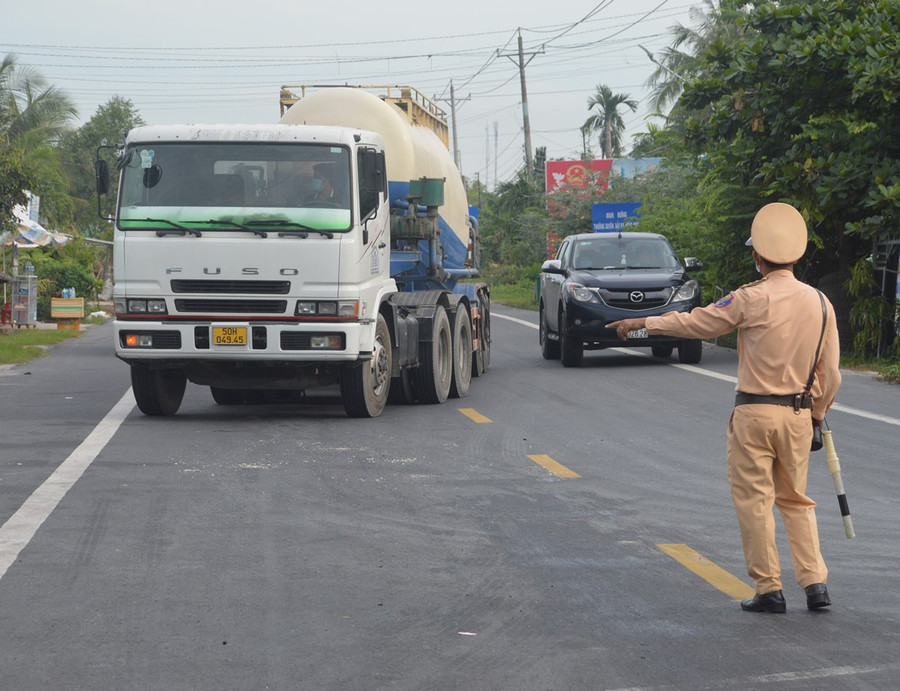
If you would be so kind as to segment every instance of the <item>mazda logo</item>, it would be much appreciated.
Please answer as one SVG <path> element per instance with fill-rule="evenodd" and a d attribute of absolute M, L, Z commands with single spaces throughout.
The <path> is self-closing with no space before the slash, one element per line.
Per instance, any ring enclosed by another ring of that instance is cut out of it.
<path fill-rule="evenodd" d="M 643 292 L 637 291 L 632 291 L 629 295 L 630 302 L 637 303 L 643 302 L 645 296 Z"/>

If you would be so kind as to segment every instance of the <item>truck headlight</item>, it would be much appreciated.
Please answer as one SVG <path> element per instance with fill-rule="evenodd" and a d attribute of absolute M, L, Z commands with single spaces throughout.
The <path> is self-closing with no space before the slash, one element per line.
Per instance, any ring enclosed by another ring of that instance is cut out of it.
<path fill-rule="evenodd" d="M 301 300 L 296 303 L 295 315 L 300 316 L 333 318 L 342 319 L 355 319 L 359 317 L 359 300 L 325 300 L 321 301 L 309 300 Z"/>
<path fill-rule="evenodd" d="M 155 314 L 163 315 L 168 314 L 165 299 L 125 298 L 116 298 L 114 301 L 114 308 L 117 315 L 121 314 L 124 315 L 132 314 L 136 315 Z"/>

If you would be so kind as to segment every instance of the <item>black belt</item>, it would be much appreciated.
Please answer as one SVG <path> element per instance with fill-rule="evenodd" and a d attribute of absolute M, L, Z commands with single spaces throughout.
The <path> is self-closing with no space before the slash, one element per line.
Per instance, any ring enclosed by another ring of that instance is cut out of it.
<path fill-rule="evenodd" d="M 737 392 L 735 398 L 735 406 L 750 404 L 765 404 L 794 407 L 798 409 L 804 408 L 808 409 L 812 409 L 812 402 L 809 396 L 802 394 L 780 395 L 760 395 Z"/>

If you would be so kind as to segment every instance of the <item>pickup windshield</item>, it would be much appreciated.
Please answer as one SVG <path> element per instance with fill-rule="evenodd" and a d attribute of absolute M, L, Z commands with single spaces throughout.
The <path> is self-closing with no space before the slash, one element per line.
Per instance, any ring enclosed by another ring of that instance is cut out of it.
<path fill-rule="evenodd" d="M 119 230 L 171 230 L 180 226 L 203 225 L 206 232 L 245 230 L 259 234 L 271 229 L 295 228 L 316 231 L 340 232 L 350 230 L 352 219 L 350 153 L 346 147 L 314 144 L 226 142 L 210 143 L 184 142 L 155 142 L 128 146 L 120 160 L 122 178 L 119 199 Z"/>

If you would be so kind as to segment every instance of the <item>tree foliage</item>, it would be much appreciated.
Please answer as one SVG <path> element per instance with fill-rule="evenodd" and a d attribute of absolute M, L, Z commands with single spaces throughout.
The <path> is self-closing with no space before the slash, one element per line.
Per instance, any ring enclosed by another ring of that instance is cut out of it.
<path fill-rule="evenodd" d="M 91 119 L 79 128 L 68 132 L 62 136 L 59 145 L 60 154 L 69 180 L 69 192 L 73 201 L 76 226 L 82 234 L 108 239 L 109 229 L 107 223 L 100 218 L 97 207 L 94 162 L 97 149 L 102 145 L 116 146 L 122 142 L 125 135 L 131 128 L 145 124 L 130 100 L 116 95 L 99 107 Z M 116 195 L 108 195 L 102 201 L 107 205 L 103 210 L 106 216 L 112 215 Z M 117 189 L 117 178 L 110 181 L 111 189 Z M 118 172 L 115 166 L 111 166 L 111 173 L 117 177 Z"/>
<path fill-rule="evenodd" d="M 798 206 L 815 232 L 814 241 L 828 257 L 827 268 L 846 268 L 869 249 L 872 236 L 898 227 L 900 216 L 900 109 L 897 102 L 900 83 L 900 33 L 896 20 L 900 10 L 898 0 L 822 0 L 815 3 L 795 2 L 753 2 L 738 21 L 741 30 L 735 41 L 713 41 L 699 57 L 703 76 L 687 83 L 681 104 L 692 114 L 687 120 L 688 139 L 698 152 L 707 154 L 716 177 L 746 188 L 763 200 L 782 200 Z"/>

